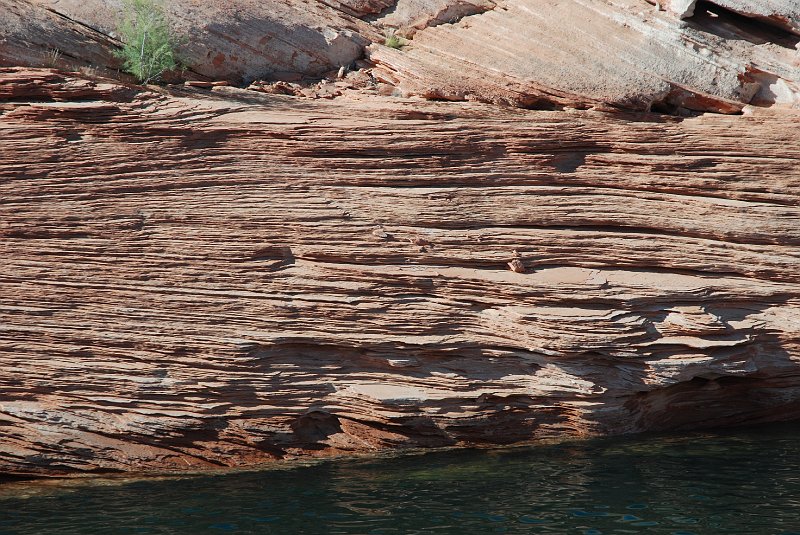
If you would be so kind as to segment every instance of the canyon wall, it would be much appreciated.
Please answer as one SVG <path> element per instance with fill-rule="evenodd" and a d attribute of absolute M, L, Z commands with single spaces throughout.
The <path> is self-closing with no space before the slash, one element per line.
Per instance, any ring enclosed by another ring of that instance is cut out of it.
<path fill-rule="evenodd" d="M 396 447 L 471 445 L 789 419 L 800 416 L 800 238 L 800 145 L 798 113 L 763 111 L 741 116 L 707 115 L 684 119 L 648 114 L 612 114 L 596 111 L 524 111 L 466 103 L 437 103 L 373 96 L 310 102 L 230 88 L 152 92 L 78 79 L 57 72 L 6 69 L 1 74 L 0 268 L 0 470 L 20 474 L 226 466 L 310 454 L 374 451 Z"/>
<path fill-rule="evenodd" d="M 401 448 L 497 445 L 590 436 L 800 419 L 800 122 L 796 3 L 595 1 L 289 2 L 169 3 L 173 24 L 194 33 L 190 78 L 222 80 L 305 84 L 326 75 L 327 99 L 320 88 L 289 97 L 233 87 L 134 86 L 114 70 L 113 3 L 1 0 L 0 30 L 0 214 L 0 474 L 39 476 L 220 468 L 302 457 L 376 452 Z M 60 49 L 58 69 L 42 68 L 41 52 Z M 408 40 L 400 50 L 381 45 L 388 29 Z"/>

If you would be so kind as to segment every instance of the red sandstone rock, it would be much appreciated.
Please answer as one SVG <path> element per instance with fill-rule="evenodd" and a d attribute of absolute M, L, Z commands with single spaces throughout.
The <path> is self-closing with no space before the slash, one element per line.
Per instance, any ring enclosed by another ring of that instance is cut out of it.
<path fill-rule="evenodd" d="M 523 263 L 520 259 L 516 259 L 516 258 L 507 263 L 508 267 L 513 271 L 517 273 L 526 273 L 526 269 Z"/>
<path fill-rule="evenodd" d="M 120 63 L 113 55 L 113 39 L 104 33 L 34 5 L 24 0 L 0 0 L 0 67 L 7 66 L 24 65 L 38 67 L 57 67 L 70 70 L 77 70 L 81 67 L 109 68 L 116 69 Z"/>
<path fill-rule="evenodd" d="M 185 82 L 185 85 L 189 87 L 210 88 L 231 85 L 226 81 L 208 81 L 192 80 Z"/>
<path fill-rule="evenodd" d="M 285 78 L 293 74 L 316 76 L 333 68 L 350 64 L 361 57 L 369 36 L 379 35 L 369 25 L 353 15 L 320 1 L 302 2 L 298 0 L 253 0 L 215 1 L 176 0 L 164 3 L 176 35 L 186 38 L 179 52 L 189 66 L 188 75 L 238 82 L 266 77 Z M 0 7 L 9 11 L 0 13 L 0 28 L 5 30 L 6 44 L 0 44 L 0 64 L 46 66 L 47 50 L 57 49 L 64 53 L 61 66 L 70 65 L 77 57 L 99 67 L 116 69 L 120 65 L 111 53 L 118 37 L 115 32 L 121 14 L 121 2 L 92 0 L 0 0 Z"/>
<path fill-rule="evenodd" d="M 574 110 L 539 112 L 467 103 L 434 103 L 361 94 L 316 102 L 219 86 L 211 91 L 181 87 L 154 93 L 44 70 L 0 70 L 0 449 L 0 472 L 41 475 L 244 466 L 292 456 L 366 452 L 405 447 L 504 444 L 555 438 L 784 420 L 800 418 L 800 116 L 797 111 L 747 109 L 743 116 L 706 115 L 689 118 Z M 508 269 L 510 250 L 515 258 L 535 258 L 536 270 L 522 276 Z M 436 245 L 419 248 L 416 238 Z"/>
<path fill-rule="evenodd" d="M 602 1 L 598 0 L 506 0 L 493 9 L 458 21 L 418 31 L 409 45 L 400 50 L 374 45 L 369 48 L 369 58 L 380 66 L 375 76 L 411 95 L 450 100 L 474 100 L 535 108 L 611 106 L 618 108 L 678 112 L 705 111 L 736 114 L 748 103 L 797 107 L 800 102 L 800 56 L 795 47 L 797 40 L 783 36 L 781 31 L 764 32 L 761 27 L 728 15 L 725 11 L 703 9 L 683 22 L 641 0 Z M 795 1 L 774 1 L 768 11 L 784 13 L 791 18 L 798 11 Z"/>
<path fill-rule="evenodd" d="M 795 107 L 800 106 L 800 56 L 798 52 L 798 6 L 796 0 L 720 0 L 715 2 L 632 0 L 508 0 L 498 3 L 493 0 L 349 0 L 345 1 L 255 0 L 208 1 L 180 0 L 166 3 L 175 32 L 188 38 L 181 52 L 189 64 L 188 77 L 242 83 L 260 80 L 304 83 L 358 63 L 365 53 L 378 65 L 379 92 L 451 100 L 473 100 L 534 108 L 589 107 L 663 111 L 684 116 L 695 112 L 740 113 L 745 105 Z M 0 64 L 49 66 L 52 51 L 60 51 L 56 66 L 69 69 L 91 65 L 108 75 L 120 66 L 111 53 L 117 43 L 114 31 L 121 3 L 96 0 L 0 0 L 0 29 L 4 38 L 0 45 Z M 411 39 L 400 51 L 383 46 L 384 35 L 395 30 Z M 336 92 L 324 91 L 318 96 L 329 97 Z"/>
<path fill-rule="evenodd" d="M 495 8 L 498 4 L 492 0 L 398 0 L 394 9 L 376 21 L 384 27 L 399 29 L 401 34 L 407 37 L 413 35 L 418 30 L 441 24 L 451 24 L 466 16 L 473 15 Z"/>

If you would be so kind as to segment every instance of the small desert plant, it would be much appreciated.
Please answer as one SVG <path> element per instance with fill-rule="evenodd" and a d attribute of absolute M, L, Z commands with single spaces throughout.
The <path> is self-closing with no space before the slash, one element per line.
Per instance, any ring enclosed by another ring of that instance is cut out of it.
<path fill-rule="evenodd" d="M 52 49 L 48 49 L 45 54 L 45 63 L 47 67 L 51 68 L 55 68 L 58 64 L 61 58 L 62 54 L 59 49 L 54 48 Z"/>
<path fill-rule="evenodd" d="M 178 40 L 170 29 L 163 7 L 154 0 L 124 0 L 125 13 L 117 29 L 123 45 L 117 55 L 123 62 L 123 69 L 136 77 L 143 84 L 159 81 L 164 73 L 179 68 L 180 64 L 176 51 Z"/>
<path fill-rule="evenodd" d="M 387 34 L 384 43 L 385 46 L 395 49 L 399 49 L 406 44 L 405 39 L 398 36 L 393 32 Z"/>

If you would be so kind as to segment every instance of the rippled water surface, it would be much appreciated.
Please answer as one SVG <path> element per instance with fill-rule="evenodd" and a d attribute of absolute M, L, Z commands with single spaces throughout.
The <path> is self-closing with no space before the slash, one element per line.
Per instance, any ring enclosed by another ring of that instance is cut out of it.
<path fill-rule="evenodd" d="M 177 534 L 223 533 L 314 534 L 512 533 L 605 534 L 800 534 L 800 424 L 729 432 L 602 440 L 501 451 L 462 451 L 384 459 L 330 462 L 291 469 L 165 480 L 99 481 L 77 485 L 0 484 L 0 534 L 105 534 L 128 533 Z"/>

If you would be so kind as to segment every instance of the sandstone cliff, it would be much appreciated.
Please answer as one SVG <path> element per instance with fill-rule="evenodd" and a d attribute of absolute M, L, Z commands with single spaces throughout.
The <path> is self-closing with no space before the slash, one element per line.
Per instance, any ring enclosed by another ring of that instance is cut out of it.
<path fill-rule="evenodd" d="M 0 468 L 5 472 L 27 474 L 241 465 L 295 454 L 370 451 L 391 447 L 469 445 L 786 419 L 800 417 L 799 159 L 798 113 L 761 111 L 737 117 L 710 115 L 687 119 L 581 111 L 530 111 L 363 96 L 322 103 L 232 89 L 150 92 L 43 71 L 5 69 L 0 84 L 0 193 L 1 227 Z"/>
<path fill-rule="evenodd" d="M 91 73 L 114 73 L 113 2 L 0 0 L 0 63 L 42 67 L 42 53 L 58 48 L 61 69 L 0 67 L 0 472 L 22 476 L 246 466 L 274 459 L 422 447 L 504 444 L 573 437 L 800 419 L 800 128 L 797 3 L 593 1 L 488 1 L 174 2 L 173 23 L 193 34 L 190 77 L 228 80 L 317 78 L 342 66 L 360 67 L 361 83 L 329 75 L 330 100 L 264 94 L 234 87 L 140 87 Z M 381 45 L 386 30 L 395 29 L 410 41 L 399 51 Z M 89 75 L 66 69 L 91 64 Z"/>

